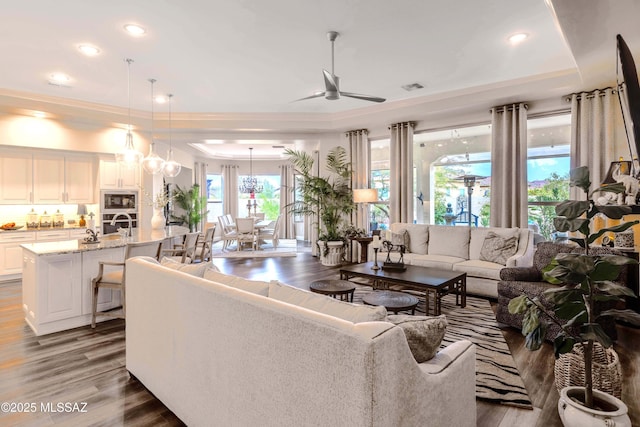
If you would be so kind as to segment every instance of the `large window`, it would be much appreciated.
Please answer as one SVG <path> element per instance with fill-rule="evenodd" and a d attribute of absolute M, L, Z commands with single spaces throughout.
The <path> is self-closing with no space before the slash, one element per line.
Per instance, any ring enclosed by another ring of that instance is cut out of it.
<path fill-rule="evenodd" d="M 379 202 L 374 204 L 369 205 L 370 223 L 370 230 L 388 229 L 389 225 L 389 196 L 390 164 L 389 160 L 390 156 L 390 139 L 376 140 L 371 141 L 371 187 L 377 189 Z"/>
<path fill-rule="evenodd" d="M 207 222 L 217 222 L 217 218 L 223 214 L 223 202 L 222 179 L 222 175 L 217 174 L 215 175 L 207 175 L 207 208 L 208 212 L 207 217 Z"/>
<path fill-rule="evenodd" d="M 555 216 L 555 205 L 569 197 L 570 141 L 571 115 L 567 113 L 546 117 L 528 119 L 528 150 L 527 154 L 528 188 L 528 214 L 529 226 L 542 235 L 545 239 L 550 240 L 554 231 L 553 220 Z"/>
<path fill-rule="evenodd" d="M 276 220 L 280 212 L 280 175 L 263 175 L 256 176 L 263 185 L 263 191 L 259 193 L 255 194 L 256 212 L 264 212 L 266 220 Z M 245 193 L 239 193 L 238 204 L 238 212 L 239 216 L 246 216 L 249 212 L 247 203 L 251 203 L 251 212 L 253 215 L 253 200 L 250 201 L 250 195 Z M 248 177 L 240 175 L 239 182 Z"/>

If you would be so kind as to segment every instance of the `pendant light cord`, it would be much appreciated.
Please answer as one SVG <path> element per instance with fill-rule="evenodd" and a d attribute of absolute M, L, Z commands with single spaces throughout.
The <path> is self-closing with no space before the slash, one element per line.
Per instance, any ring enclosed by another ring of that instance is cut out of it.
<path fill-rule="evenodd" d="M 125 61 L 127 62 L 128 66 L 128 82 L 127 86 L 128 94 L 128 132 L 132 131 L 131 130 L 131 93 L 130 70 L 130 66 L 132 62 L 135 62 L 131 59 L 126 57 Z"/>
<path fill-rule="evenodd" d="M 172 151 L 172 100 L 173 94 L 168 94 L 169 102 L 169 127 L 170 147 L 170 151 Z"/>
<path fill-rule="evenodd" d="M 151 108 L 151 151 L 153 151 L 154 141 L 154 84 L 157 80 L 152 78 L 148 80 L 151 84 L 151 101 L 152 99 Z"/>

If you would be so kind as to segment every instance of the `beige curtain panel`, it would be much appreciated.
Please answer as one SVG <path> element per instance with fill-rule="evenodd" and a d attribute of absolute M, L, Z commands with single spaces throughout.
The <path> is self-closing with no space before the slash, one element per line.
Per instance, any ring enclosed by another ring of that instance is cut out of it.
<path fill-rule="evenodd" d="M 350 150 L 350 157 L 353 171 L 352 186 L 353 189 L 360 189 L 369 188 L 370 182 L 370 145 L 368 137 L 368 132 L 365 128 L 358 130 L 353 130 L 346 133 L 348 139 Z M 356 204 L 356 209 L 353 215 L 352 222 L 356 227 L 368 230 L 369 206 L 366 204 Z"/>
<path fill-rule="evenodd" d="M 295 232 L 294 215 L 285 207 L 294 202 L 294 167 L 290 164 L 284 164 L 279 166 L 280 170 L 281 185 L 280 194 L 280 209 L 281 217 L 279 233 L 279 238 L 290 239 L 295 239 Z"/>
<path fill-rule="evenodd" d="M 582 166 L 588 166 L 591 174 L 590 179 L 593 184 L 597 185 L 603 181 L 606 176 L 610 163 L 616 159 L 614 155 L 615 145 L 615 129 L 617 122 L 620 118 L 617 95 L 611 87 L 587 92 L 578 93 L 570 95 L 572 121 L 571 128 L 571 138 L 570 165 L 571 169 Z M 569 194 L 572 200 L 586 200 L 586 195 L 579 189 L 572 187 Z"/>
<path fill-rule="evenodd" d="M 238 216 L 238 165 L 222 165 L 223 195 L 224 193 L 223 206 L 223 214 L 229 214 L 234 218 Z"/>
<path fill-rule="evenodd" d="M 415 124 L 412 122 L 404 122 L 395 124 L 390 126 L 390 201 L 390 223 L 400 222 L 413 223 L 413 210 L 413 133 Z"/>
<path fill-rule="evenodd" d="M 527 228 L 528 219 L 527 200 L 527 104 L 521 103 L 492 108 L 491 185 L 490 220 L 490 227 L 516 227 Z"/>

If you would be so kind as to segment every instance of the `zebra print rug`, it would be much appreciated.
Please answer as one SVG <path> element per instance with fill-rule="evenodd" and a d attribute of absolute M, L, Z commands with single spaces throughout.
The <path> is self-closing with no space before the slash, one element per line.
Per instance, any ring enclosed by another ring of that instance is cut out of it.
<path fill-rule="evenodd" d="M 442 313 L 446 315 L 448 323 L 447 330 L 441 347 L 445 347 L 451 343 L 463 339 L 468 339 L 476 345 L 476 397 L 489 402 L 529 409 L 533 409 L 532 404 L 509 349 L 499 328 L 489 302 L 483 299 L 468 296 L 465 309 L 455 305 L 455 295 L 442 298 Z M 373 291 L 370 286 L 357 286 L 354 296 L 354 303 L 362 303 L 362 296 Z M 415 313 L 424 315 L 425 311 L 424 300 L 419 294 L 413 293 L 421 299 Z"/>

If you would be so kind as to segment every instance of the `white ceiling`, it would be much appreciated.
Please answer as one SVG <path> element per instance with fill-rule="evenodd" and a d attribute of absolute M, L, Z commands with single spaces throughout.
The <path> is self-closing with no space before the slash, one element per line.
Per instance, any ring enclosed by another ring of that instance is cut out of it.
<path fill-rule="evenodd" d="M 5 64 L 0 69 L 0 95 L 54 99 L 62 99 L 71 104 L 127 108 L 127 67 L 124 58 L 131 58 L 132 109 L 148 112 L 151 106 L 149 78 L 156 78 L 155 94 L 174 93 L 173 115 L 212 121 L 222 114 L 288 114 L 292 121 L 325 115 L 335 122 L 344 117 L 371 116 L 381 112 L 392 119 L 394 109 L 440 104 L 443 112 L 463 107 L 470 102 L 463 94 L 493 91 L 531 99 L 609 85 L 615 82 L 615 34 L 621 32 L 640 61 L 640 0 L 464 0 L 452 1 L 386 0 L 202 0 L 162 1 L 158 0 L 62 1 L 41 0 L 15 1 L 4 0 L 0 20 L 0 56 Z M 353 99 L 292 101 L 324 89 L 322 69 L 331 69 L 331 50 L 325 33 L 330 29 L 340 33 L 335 45 L 335 72 L 341 79 L 341 90 L 387 98 L 383 105 Z M 64 72 L 72 77 L 67 88 L 46 83 L 53 72 Z M 123 24 L 138 23 L 147 29 L 147 35 L 135 38 L 124 33 Z M 98 56 L 89 58 L 79 53 L 76 45 L 89 42 L 102 50 Z M 506 38 L 517 32 L 528 32 L 529 38 L 515 47 Z M 200 127 L 196 141 L 221 138 Z M 408 92 L 401 88 L 402 84 L 421 83 L 425 89 Z M 167 105 L 156 107 L 156 113 L 167 112 Z M 230 124 L 224 131 L 239 131 Z M 486 95 L 494 103 L 496 95 Z M 0 102 L 9 103 L 5 96 Z"/>

